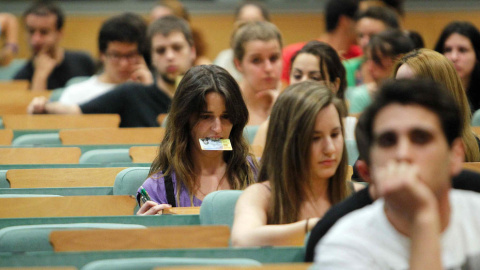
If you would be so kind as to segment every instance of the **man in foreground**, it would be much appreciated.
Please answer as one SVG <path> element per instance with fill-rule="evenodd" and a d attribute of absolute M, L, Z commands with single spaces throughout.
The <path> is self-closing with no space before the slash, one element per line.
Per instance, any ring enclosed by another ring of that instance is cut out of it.
<path fill-rule="evenodd" d="M 372 105 L 364 112 L 366 121 L 363 127 L 364 143 L 368 144 L 369 154 L 365 157 L 367 166 L 360 170 L 371 179 L 375 188 L 374 193 L 381 198 L 373 204 L 350 214 L 341 219 L 317 245 L 315 258 L 316 266 L 322 269 L 473 269 L 480 267 L 480 219 L 474 210 L 480 206 L 480 196 L 473 192 L 450 189 L 452 177 L 461 171 L 464 153 L 460 135 L 462 123 L 452 98 L 442 87 L 430 81 L 416 80 L 389 82 L 384 85 Z"/>

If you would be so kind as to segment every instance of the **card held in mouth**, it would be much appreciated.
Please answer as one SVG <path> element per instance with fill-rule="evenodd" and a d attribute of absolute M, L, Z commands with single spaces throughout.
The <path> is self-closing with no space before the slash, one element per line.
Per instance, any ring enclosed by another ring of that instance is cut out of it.
<path fill-rule="evenodd" d="M 231 143 L 229 139 L 219 139 L 205 138 L 201 138 L 200 140 L 199 138 L 200 145 L 202 150 L 210 150 L 231 151 L 232 149 Z"/>

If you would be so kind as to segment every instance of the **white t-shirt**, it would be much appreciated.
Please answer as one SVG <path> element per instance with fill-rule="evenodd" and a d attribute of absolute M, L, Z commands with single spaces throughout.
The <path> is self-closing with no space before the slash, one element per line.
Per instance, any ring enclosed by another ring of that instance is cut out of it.
<path fill-rule="evenodd" d="M 315 265 L 311 268 L 320 269 L 409 269 L 410 240 L 395 229 L 387 219 L 383 209 L 384 205 L 383 199 L 379 199 L 373 204 L 353 212 L 341 219 L 337 223 L 316 246 Z M 444 269 L 480 269 L 480 216 L 478 212 L 480 208 L 480 194 L 471 191 L 451 190 L 450 194 L 451 214 L 449 225 L 442 235 L 442 262 Z"/>
<path fill-rule="evenodd" d="M 104 83 L 100 81 L 98 75 L 94 75 L 85 81 L 68 86 L 63 92 L 59 100 L 60 103 L 71 105 L 76 104 L 78 105 L 89 101 L 111 90 L 117 84 Z"/>

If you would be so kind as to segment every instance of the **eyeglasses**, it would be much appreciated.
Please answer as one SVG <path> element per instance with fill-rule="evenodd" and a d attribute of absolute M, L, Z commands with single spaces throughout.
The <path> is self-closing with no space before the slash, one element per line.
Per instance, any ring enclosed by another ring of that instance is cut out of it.
<path fill-rule="evenodd" d="M 136 52 L 134 53 L 125 54 L 113 53 L 115 52 L 111 53 L 107 52 L 106 54 L 105 52 L 106 57 L 110 58 L 111 61 L 115 62 L 119 62 L 122 60 L 120 59 L 125 59 L 127 61 L 131 63 L 136 61 L 138 59 L 139 55 L 140 54 Z"/>

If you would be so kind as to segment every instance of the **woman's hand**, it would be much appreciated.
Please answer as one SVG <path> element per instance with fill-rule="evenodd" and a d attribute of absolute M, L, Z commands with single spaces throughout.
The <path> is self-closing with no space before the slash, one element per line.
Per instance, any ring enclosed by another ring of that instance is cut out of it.
<path fill-rule="evenodd" d="M 162 214 L 163 211 L 161 210 L 171 208 L 172 206 L 168 204 L 159 204 L 153 201 L 146 201 L 137 212 L 136 214 L 139 215 L 158 215 Z"/>

